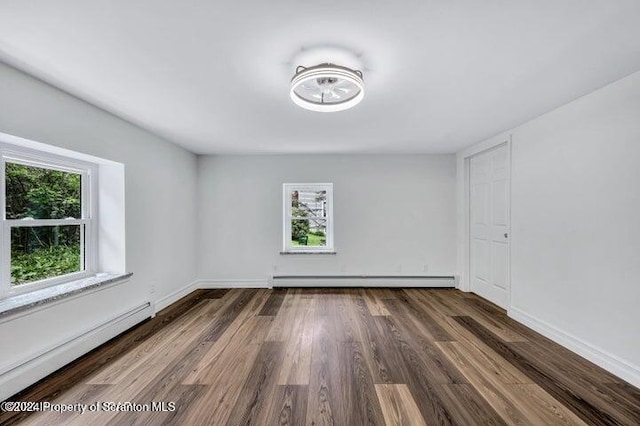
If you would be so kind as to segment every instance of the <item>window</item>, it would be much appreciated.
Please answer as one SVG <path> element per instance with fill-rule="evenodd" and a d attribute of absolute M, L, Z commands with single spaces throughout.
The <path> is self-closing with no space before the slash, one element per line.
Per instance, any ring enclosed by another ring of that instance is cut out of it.
<path fill-rule="evenodd" d="M 95 273 L 97 256 L 96 231 L 96 209 L 94 191 L 97 175 L 94 165 L 54 155 L 18 148 L 6 148 L 0 145 L 1 161 L 1 190 L 3 195 L 0 206 L 2 210 L 2 263 L 0 282 L 0 297 L 34 290 L 68 281 L 85 277 Z"/>
<path fill-rule="evenodd" d="M 284 252 L 334 252 L 333 233 L 333 215 L 332 211 L 333 195 L 333 184 L 283 184 L 284 214 Z"/>

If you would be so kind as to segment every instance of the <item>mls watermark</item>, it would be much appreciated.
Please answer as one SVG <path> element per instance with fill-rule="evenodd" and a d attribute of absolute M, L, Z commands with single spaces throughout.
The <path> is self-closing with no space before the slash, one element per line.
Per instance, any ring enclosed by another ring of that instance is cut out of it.
<path fill-rule="evenodd" d="M 23 401 L 5 401 L 0 404 L 0 411 L 23 412 L 34 412 L 38 411 L 59 413 L 68 412 L 75 412 L 79 413 L 92 412 L 172 412 L 176 410 L 176 403 L 172 401 L 154 401 L 146 403 L 138 403 L 130 401 L 121 402 L 109 401 L 94 402 L 89 404 L 81 403 L 53 403 L 46 401 L 33 402 Z"/>

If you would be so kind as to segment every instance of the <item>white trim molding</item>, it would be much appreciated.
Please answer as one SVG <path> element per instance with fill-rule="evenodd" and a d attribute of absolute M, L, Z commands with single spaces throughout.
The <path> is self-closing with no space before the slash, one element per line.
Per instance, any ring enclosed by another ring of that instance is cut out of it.
<path fill-rule="evenodd" d="M 558 328 L 553 326 L 547 322 L 534 317 L 519 309 L 511 306 L 508 310 L 508 316 L 590 361 L 617 376 L 637 387 L 640 387 L 640 367 L 632 364 L 604 350 L 594 346 L 571 334 Z"/>
<path fill-rule="evenodd" d="M 158 299 L 154 303 L 154 315 L 158 312 L 176 302 L 180 299 L 188 295 L 192 292 L 199 288 L 198 285 L 198 281 L 196 280 Z"/>

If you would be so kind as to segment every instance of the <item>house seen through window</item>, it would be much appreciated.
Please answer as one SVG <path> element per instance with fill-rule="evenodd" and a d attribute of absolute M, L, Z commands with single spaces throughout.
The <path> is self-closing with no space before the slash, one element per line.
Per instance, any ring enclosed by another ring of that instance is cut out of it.
<path fill-rule="evenodd" d="M 284 184 L 284 250 L 288 252 L 312 251 L 333 251 L 332 197 L 333 193 L 333 184 Z"/>

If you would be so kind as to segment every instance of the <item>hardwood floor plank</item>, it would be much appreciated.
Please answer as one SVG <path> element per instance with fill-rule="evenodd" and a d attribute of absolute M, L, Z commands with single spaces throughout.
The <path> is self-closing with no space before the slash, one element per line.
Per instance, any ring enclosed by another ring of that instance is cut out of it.
<path fill-rule="evenodd" d="M 597 425 L 626 425 L 631 424 L 628 419 L 620 419 L 611 413 L 612 409 L 604 404 L 595 405 L 584 399 L 580 390 L 569 387 L 564 383 L 558 381 L 561 377 L 549 373 L 547 369 L 541 368 L 525 354 L 519 352 L 508 345 L 472 318 L 465 316 L 454 317 L 454 319 L 473 333 L 490 346 L 504 358 L 530 377 L 537 384 L 559 401 L 570 409 L 588 424 Z"/>
<path fill-rule="evenodd" d="M 536 385 L 530 384 L 522 385 L 520 381 L 504 375 L 502 365 L 505 364 L 510 365 L 504 359 L 487 361 L 472 347 L 460 342 L 439 342 L 437 343 L 452 361 L 465 375 L 480 394 L 503 419 L 510 424 L 531 425 L 547 424 L 568 425 L 585 425 L 573 412 L 564 407 L 550 395 Z M 525 388 L 526 394 L 520 391 Z M 521 388 L 516 386 L 521 384 Z"/>
<path fill-rule="evenodd" d="M 432 313 L 432 316 L 438 323 L 442 327 L 454 338 L 454 341 L 463 342 L 473 346 L 490 359 L 499 359 L 500 355 L 473 333 L 454 319 L 457 316 L 449 313 L 455 311 L 447 306 L 442 304 L 438 300 L 430 298 L 432 293 L 439 290 L 428 290 L 420 299 L 421 304 Z M 519 374 L 521 383 L 533 383 L 532 379 L 523 374 Z M 511 372 L 517 374 L 519 370 L 512 365 Z M 505 368 L 509 368 L 507 365 Z"/>
<path fill-rule="evenodd" d="M 302 385 L 286 385 L 284 386 L 277 386 L 266 417 L 265 425 L 296 426 L 305 424 L 308 393 L 308 386 Z"/>
<path fill-rule="evenodd" d="M 163 362 L 159 355 L 163 351 L 165 355 L 164 359 L 170 357 L 178 342 L 182 343 L 187 339 L 196 338 L 191 332 L 205 321 L 209 313 L 214 312 L 217 308 L 216 301 L 203 300 L 188 311 L 189 315 L 185 315 L 177 319 L 163 329 L 139 344 L 125 355 L 85 381 L 90 384 L 116 384 L 125 379 L 131 381 L 131 377 L 127 378 L 135 371 L 141 369 L 145 371 L 154 365 Z M 148 360 L 153 360 L 152 364 Z"/>
<path fill-rule="evenodd" d="M 388 331 L 384 333 L 389 336 L 393 335 L 402 352 L 413 357 L 417 357 L 427 374 L 430 383 L 467 383 L 465 376 L 455 367 L 435 344 L 435 343 L 424 336 L 415 332 L 415 328 L 409 323 L 402 321 L 398 321 L 394 318 L 389 318 L 386 322 Z M 392 323 L 394 327 L 389 327 Z M 413 362 L 414 365 L 418 363 Z"/>
<path fill-rule="evenodd" d="M 393 338 L 386 333 L 387 327 L 385 322 L 383 322 L 382 317 L 374 317 L 370 322 L 368 345 L 364 350 L 371 355 L 367 358 L 375 384 L 398 384 L 407 383 L 407 378 L 410 374 L 405 364 L 404 358 L 393 342 Z"/>
<path fill-rule="evenodd" d="M 372 376 L 374 383 L 405 383 L 406 379 L 407 373 L 400 355 L 394 350 L 390 350 L 388 343 L 389 337 L 384 334 L 384 324 L 377 323 L 381 318 L 386 316 L 372 316 L 364 299 L 358 295 L 349 299 L 348 308 L 350 311 L 350 317 L 356 320 L 357 327 L 354 336 L 358 342 L 362 342 L 363 352 L 364 356 Z"/>
<path fill-rule="evenodd" d="M 407 381 L 407 385 L 425 421 L 429 425 L 453 425 L 451 416 L 447 409 L 442 403 L 434 389 L 437 384 L 437 378 L 440 374 L 435 374 L 423 361 L 416 351 L 406 340 L 396 324 L 391 318 L 381 316 L 380 321 L 386 326 L 386 333 L 393 338 L 393 343 L 396 350 L 401 354 L 405 367 L 408 372 Z"/>
<path fill-rule="evenodd" d="M 477 321 L 506 342 L 519 342 L 528 341 L 527 337 L 518 332 L 515 328 L 511 327 L 510 322 L 503 319 L 507 317 L 503 311 L 502 315 L 491 315 L 487 313 L 485 309 L 481 309 L 475 303 L 469 303 L 469 299 L 463 297 L 457 292 L 451 292 L 448 296 L 448 300 L 462 311 L 467 316 L 472 315 Z"/>
<path fill-rule="evenodd" d="M 420 333 L 425 337 L 434 341 L 449 341 L 454 339 L 447 333 L 445 339 L 436 339 L 433 332 L 423 323 L 413 317 L 411 313 L 413 309 L 406 306 L 404 301 L 392 299 L 384 302 L 392 316 L 397 321 L 402 322 L 415 329 L 416 333 Z"/>
<path fill-rule="evenodd" d="M 273 316 L 277 315 L 283 302 L 288 290 L 285 288 L 274 288 L 262 309 L 258 315 L 265 316 Z"/>
<path fill-rule="evenodd" d="M 390 314 L 388 310 L 381 297 L 381 292 L 370 289 L 363 289 L 360 293 L 364 299 L 371 315 L 374 316 L 389 316 Z"/>
<path fill-rule="evenodd" d="M 102 399 L 102 395 L 113 385 L 90 385 L 80 384 L 71 389 L 55 399 L 52 403 L 83 404 L 91 404 Z M 80 417 L 85 417 L 88 413 L 74 412 L 69 412 L 53 413 L 44 411 L 35 413 L 19 424 L 30 426 L 51 425 L 62 425 L 70 424 Z"/>
<path fill-rule="evenodd" d="M 151 399 L 137 399 L 142 403 L 165 403 L 162 409 L 158 408 L 157 410 L 136 412 L 120 413 L 115 416 L 109 421 L 108 425 L 124 425 L 129 424 L 143 426 L 170 425 L 187 424 L 182 421 L 190 403 L 206 392 L 206 386 L 200 385 L 180 385 L 178 384 L 167 389 L 162 396 L 158 396 Z"/>
<path fill-rule="evenodd" d="M 181 316 L 203 300 L 220 299 L 224 297 L 228 293 L 229 289 L 212 289 L 208 290 L 200 289 L 180 299 L 171 305 L 160 311 L 156 314 L 156 318 L 161 318 L 163 323 L 171 322 L 171 320 Z"/>
<path fill-rule="evenodd" d="M 111 386 L 100 395 L 101 401 L 130 402 L 138 404 L 149 404 L 153 401 L 176 402 L 176 412 L 128 412 L 106 411 L 85 414 L 75 419 L 78 424 L 104 425 L 137 423 L 148 424 L 157 424 L 160 420 L 165 418 L 172 419 L 184 413 L 187 405 L 192 399 L 202 391 L 202 387 L 192 386 L 182 386 L 181 381 L 188 373 L 191 367 L 205 354 L 213 342 L 196 340 L 179 349 L 175 356 L 168 360 L 166 365 L 156 365 L 155 370 L 144 370 L 147 375 L 133 381 Z"/>
<path fill-rule="evenodd" d="M 480 394 L 504 420 L 511 424 L 528 425 L 534 425 L 521 410 L 518 405 L 512 402 L 503 392 L 506 388 L 507 384 L 490 376 L 489 377 L 478 369 L 476 363 L 472 360 L 457 346 L 458 342 L 439 342 L 438 344 L 452 361 L 465 375 L 471 384 L 477 389 Z M 484 372 L 488 371 L 483 369 Z"/>
<path fill-rule="evenodd" d="M 249 370 L 253 362 L 254 357 L 260 349 L 269 328 L 272 323 L 272 319 L 268 317 L 253 317 L 246 320 L 236 333 L 221 341 L 213 342 L 209 350 L 193 368 L 183 381 L 184 384 L 202 384 L 211 385 L 222 382 L 222 377 L 227 375 L 229 369 L 235 370 L 236 375 Z"/>
<path fill-rule="evenodd" d="M 557 358 L 535 346 L 530 342 L 514 342 L 507 345 L 521 356 L 527 359 L 540 370 L 545 372 L 554 379 L 556 383 L 570 390 L 585 403 L 589 404 L 624 424 L 640 424 L 640 411 L 634 409 L 629 404 L 619 400 L 615 393 L 604 384 L 596 380 L 599 375 L 593 375 L 591 371 L 581 369 L 579 365 L 569 362 L 563 358 Z"/>
<path fill-rule="evenodd" d="M 262 290 L 257 292 L 252 300 L 237 316 L 226 328 L 212 346 L 209 352 L 201 363 L 195 366 L 189 379 L 188 384 L 199 383 L 198 375 L 205 376 L 212 365 L 210 361 L 217 359 L 222 352 L 230 353 L 241 350 L 241 346 L 264 342 L 266 335 L 270 329 L 273 320 L 272 317 L 257 317 L 268 297 L 268 291 Z"/>
<path fill-rule="evenodd" d="M 467 341 L 460 341 L 458 342 L 436 342 L 436 344 L 441 350 L 463 374 L 468 377 L 467 372 L 476 372 L 504 384 L 531 383 L 531 379 L 515 367 L 493 351 L 489 355 Z"/>
<path fill-rule="evenodd" d="M 312 289 L 313 291 L 316 309 L 316 314 L 320 316 L 328 316 L 332 314 L 331 306 L 340 295 L 335 293 L 334 289 L 328 288 L 318 288 L 316 289 Z"/>
<path fill-rule="evenodd" d="M 200 385 L 183 385 L 182 382 L 192 369 L 210 350 L 214 342 L 202 341 L 197 341 L 189 347 L 185 347 L 182 352 L 168 364 L 164 368 L 161 372 L 156 375 L 153 380 L 131 399 L 137 403 L 146 404 L 153 401 L 162 402 L 171 402 L 175 404 L 175 410 L 167 412 L 159 411 L 132 413 L 121 413 L 113 418 L 113 424 L 129 423 L 153 425 L 158 424 L 174 424 L 179 423 L 179 419 L 186 414 L 189 404 L 206 391 L 206 386 Z"/>
<path fill-rule="evenodd" d="M 163 369 L 165 365 L 169 363 L 185 348 L 201 338 L 203 326 L 207 324 L 207 317 L 213 308 L 205 301 L 200 309 L 192 315 L 185 316 L 183 321 L 178 322 L 176 328 L 171 330 L 171 333 L 164 334 L 162 342 L 151 350 L 136 358 L 134 356 L 125 358 L 121 362 L 128 367 L 121 370 L 116 364 L 117 372 L 115 376 L 111 374 L 111 369 L 106 369 L 103 373 L 89 380 L 88 383 L 97 384 L 109 383 L 123 385 L 116 388 L 123 391 L 123 396 L 130 393 L 124 392 L 126 388 L 139 389 L 147 385 L 159 371 Z M 129 358 L 133 358 L 133 362 L 129 362 Z"/>
<path fill-rule="evenodd" d="M 402 316 L 406 321 L 411 321 L 425 334 L 432 337 L 432 341 L 450 341 L 454 340 L 453 336 L 434 319 L 429 308 L 420 303 L 421 301 L 420 293 L 414 292 L 408 290 L 402 292 L 397 301 L 402 302 L 399 306 L 395 301 L 393 305 L 397 310 L 397 314 Z"/>
<path fill-rule="evenodd" d="M 467 383 L 467 379 L 443 353 L 434 344 L 428 349 L 434 353 L 424 351 L 425 342 L 421 338 L 413 336 L 411 328 L 405 328 L 406 324 L 390 319 L 385 319 L 384 323 L 388 334 L 394 337 L 396 348 L 402 355 L 409 372 L 408 377 L 417 374 L 423 375 L 431 384 L 442 383 Z"/>
<path fill-rule="evenodd" d="M 315 333 L 313 342 L 311 364 L 306 420 L 306 425 L 346 425 L 345 414 L 347 408 L 342 397 L 341 387 L 343 378 L 339 375 L 339 356 L 335 330 L 335 321 L 330 317 L 316 310 Z M 333 300 L 333 295 L 323 295 L 318 297 L 326 301 Z"/>
<path fill-rule="evenodd" d="M 448 412 L 451 414 L 454 424 L 462 426 L 467 425 L 476 425 L 481 418 L 481 425 L 505 425 L 507 424 L 479 394 L 475 388 L 469 384 L 441 384 L 436 387 L 436 391 L 444 405 L 449 407 Z"/>
<path fill-rule="evenodd" d="M 239 291 L 231 291 L 224 297 L 229 299 L 227 303 L 221 307 L 221 311 L 216 314 L 217 320 L 209 329 L 204 340 L 213 341 L 218 339 L 224 332 L 227 328 L 245 308 L 249 304 L 256 294 L 258 290 L 250 289 L 244 289 Z"/>
<path fill-rule="evenodd" d="M 265 424 L 268 413 L 267 407 L 272 403 L 278 375 L 284 353 L 284 344 L 280 342 L 265 342 L 262 346 L 254 362 L 254 364 L 246 379 L 243 387 L 229 418 L 226 424 L 236 426 L 258 424 Z"/>
<path fill-rule="evenodd" d="M 637 388 L 627 383 L 605 383 L 604 386 L 610 390 L 611 394 L 614 398 L 627 404 L 630 409 L 631 410 L 637 413 L 640 413 L 640 389 Z"/>
<path fill-rule="evenodd" d="M 184 424 L 224 424 L 230 416 L 237 399 L 241 392 L 244 381 L 248 375 L 259 352 L 261 345 L 248 345 L 232 359 L 234 363 L 227 365 L 216 363 L 217 367 L 210 372 L 208 377 L 214 384 L 208 385 L 202 395 L 188 406 L 184 415 Z"/>
<path fill-rule="evenodd" d="M 307 309 L 309 309 L 314 299 L 313 295 L 305 294 L 299 289 L 291 289 L 285 296 L 281 307 L 277 315 L 275 316 L 273 324 L 267 336 L 267 341 L 286 342 L 301 329 L 300 318 L 304 316 Z"/>
<path fill-rule="evenodd" d="M 375 390 L 372 378 L 363 354 L 362 346 L 360 342 L 343 342 L 338 345 L 339 355 L 340 373 L 343 378 L 342 392 L 344 400 L 348 408 L 345 413 L 346 420 L 345 424 L 354 425 L 385 425 L 384 418 Z"/>
<path fill-rule="evenodd" d="M 426 426 L 426 423 L 421 414 L 408 388 L 405 384 L 376 384 L 375 387 L 384 417 L 387 426 Z"/>
<path fill-rule="evenodd" d="M 336 323 L 335 329 L 336 333 L 335 338 L 340 342 L 350 342 L 359 341 L 360 337 L 360 332 L 358 322 L 353 310 L 351 300 L 354 292 L 343 289 L 341 294 L 331 306 L 332 310 L 331 315 L 334 319 Z"/>
<path fill-rule="evenodd" d="M 203 394 L 188 406 L 185 413 L 181 418 L 184 419 L 184 424 L 223 424 L 227 421 L 240 394 L 245 381 L 252 369 L 262 347 L 262 342 L 254 340 L 256 335 L 262 335 L 263 340 L 272 321 L 272 317 L 253 317 L 237 332 L 237 338 L 233 339 L 221 351 L 216 345 L 220 342 L 215 342 L 210 351 L 200 360 L 183 381 L 183 384 L 201 384 L 208 385 Z"/>
<path fill-rule="evenodd" d="M 399 294 L 401 294 L 403 289 L 398 287 L 396 288 L 390 287 L 386 287 L 388 288 L 378 288 L 372 289 L 378 297 L 379 299 L 383 301 L 389 299 L 395 299 L 397 298 Z"/>
<path fill-rule="evenodd" d="M 542 340 L 536 339 L 528 342 L 514 342 L 512 346 L 520 348 L 525 351 L 529 351 L 546 360 L 557 368 L 565 371 L 567 375 L 573 376 L 582 380 L 585 384 L 589 382 L 598 383 L 625 383 L 620 379 L 596 365 L 572 352 L 546 339 Z"/>
<path fill-rule="evenodd" d="M 314 335 L 315 317 L 315 299 L 312 298 L 303 304 L 303 310 L 294 321 L 296 326 L 291 328 L 291 332 L 285 344 L 285 351 L 279 376 L 278 385 L 308 385 L 310 377 L 312 349 Z"/>
<path fill-rule="evenodd" d="M 525 414 L 527 419 L 535 426 L 542 424 L 549 425 L 576 425 L 583 426 L 587 424 L 571 410 L 554 398 L 547 392 L 538 385 L 534 383 L 528 384 L 509 384 L 505 390 L 504 395 L 511 400 L 518 404 L 519 409 Z"/>

